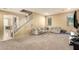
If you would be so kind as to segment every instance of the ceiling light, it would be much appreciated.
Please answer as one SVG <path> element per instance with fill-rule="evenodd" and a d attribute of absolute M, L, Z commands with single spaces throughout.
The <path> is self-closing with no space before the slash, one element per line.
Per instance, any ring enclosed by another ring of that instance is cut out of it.
<path fill-rule="evenodd" d="M 67 8 L 67 10 L 71 10 L 71 8 Z"/>
<path fill-rule="evenodd" d="M 51 15 L 48 13 L 44 13 L 44 15 Z"/>

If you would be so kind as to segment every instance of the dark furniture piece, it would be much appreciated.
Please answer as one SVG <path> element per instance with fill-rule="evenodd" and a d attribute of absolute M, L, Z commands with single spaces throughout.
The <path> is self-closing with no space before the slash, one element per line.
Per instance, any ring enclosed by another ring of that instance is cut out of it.
<path fill-rule="evenodd" d="M 75 50 L 79 50 L 79 42 L 77 41 L 73 43 L 73 49 Z"/>
<path fill-rule="evenodd" d="M 79 50 L 79 38 L 77 37 L 72 39 L 71 38 L 72 42 L 70 42 L 70 45 L 72 45 L 74 50 Z"/>
<path fill-rule="evenodd" d="M 61 29 L 60 33 L 66 33 L 66 30 Z"/>
<path fill-rule="evenodd" d="M 79 34 L 78 37 L 73 37 L 75 38 L 71 39 L 70 45 L 72 45 L 74 50 L 79 50 Z M 78 29 L 77 30 L 77 33 L 79 33 L 79 28 L 78 30 L 79 26 L 79 23 L 77 17 L 77 11 L 75 11 L 73 15 L 74 16 L 73 21 L 74 19 L 74 28 Z"/>

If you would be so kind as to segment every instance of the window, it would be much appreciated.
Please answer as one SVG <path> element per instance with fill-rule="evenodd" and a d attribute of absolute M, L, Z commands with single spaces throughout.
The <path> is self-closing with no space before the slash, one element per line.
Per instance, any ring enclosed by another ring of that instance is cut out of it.
<path fill-rule="evenodd" d="M 67 16 L 68 25 L 67 23 L 68 26 L 73 26 L 74 24 L 74 18 L 73 14 L 71 14 Z"/>
<path fill-rule="evenodd" d="M 51 26 L 52 24 L 52 18 L 50 17 L 48 17 L 48 26 Z"/>

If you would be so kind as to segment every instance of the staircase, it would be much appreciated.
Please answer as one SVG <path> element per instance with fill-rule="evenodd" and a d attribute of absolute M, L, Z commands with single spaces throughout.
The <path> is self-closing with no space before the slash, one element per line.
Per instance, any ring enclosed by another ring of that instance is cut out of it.
<path fill-rule="evenodd" d="M 15 33 L 19 31 L 23 26 L 29 23 L 32 19 L 28 19 L 27 22 L 20 26 L 15 32 Z"/>
<path fill-rule="evenodd" d="M 31 16 L 32 18 L 32 14 L 26 17 L 30 18 L 25 22 L 27 23 L 25 23 L 16 30 L 14 34 L 16 39 L 18 36 L 18 38 L 23 37 L 26 35 L 27 35 L 28 32 L 28 35 L 31 30 L 31 22 L 32 24 L 31 20 L 32 22 Z"/>

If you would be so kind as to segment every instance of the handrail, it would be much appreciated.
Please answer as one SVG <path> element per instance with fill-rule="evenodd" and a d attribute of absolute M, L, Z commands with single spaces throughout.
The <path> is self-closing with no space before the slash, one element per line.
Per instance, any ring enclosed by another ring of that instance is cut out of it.
<path fill-rule="evenodd" d="M 14 33 L 15 33 L 26 24 L 28 24 L 31 20 L 30 18 L 29 20 L 18 28 Z"/>
<path fill-rule="evenodd" d="M 32 20 L 28 20 L 28 21 L 19 27 L 14 33 L 15 33 L 26 24 L 27 24 Z"/>

